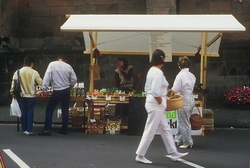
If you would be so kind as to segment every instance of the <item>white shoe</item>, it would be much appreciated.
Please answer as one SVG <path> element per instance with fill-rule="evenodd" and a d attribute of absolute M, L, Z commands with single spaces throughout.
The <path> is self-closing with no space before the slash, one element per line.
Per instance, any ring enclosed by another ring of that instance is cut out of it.
<path fill-rule="evenodd" d="M 178 151 L 178 154 L 173 156 L 173 154 L 171 158 L 173 161 L 176 161 L 180 158 L 185 156 L 188 155 L 188 151 L 187 153 L 179 153 Z"/>
<path fill-rule="evenodd" d="M 192 148 L 192 145 L 182 145 L 178 147 L 185 149 L 188 148 Z"/>
<path fill-rule="evenodd" d="M 149 160 L 144 157 L 140 157 L 137 155 L 135 159 L 136 162 L 139 162 L 147 164 L 151 164 L 153 162 Z"/>
<path fill-rule="evenodd" d="M 176 139 L 174 139 L 174 141 L 178 147 L 180 145 L 180 141 Z"/>
<path fill-rule="evenodd" d="M 23 133 L 26 135 L 33 135 L 33 132 L 24 131 Z"/>

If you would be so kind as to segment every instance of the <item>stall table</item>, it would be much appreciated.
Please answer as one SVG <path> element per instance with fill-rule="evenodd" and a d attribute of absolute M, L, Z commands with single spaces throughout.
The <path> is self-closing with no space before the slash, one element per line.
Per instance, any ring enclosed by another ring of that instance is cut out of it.
<path fill-rule="evenodd" d="M 114 100 L 98 99 L 94 100 L 92 99 L 89 103 L 88 119 L 88 124 L 90 121 L 90 119 L 94 118 L 94 103 L 105 103 L 118 104 L 116 103 L 123 104 L 129 104 L 129 99 L 126 98 L 125 101 Z M 128 126 L 127 125 L 123 125 L 122 124 L 121 129 L 128 129 Z"/>

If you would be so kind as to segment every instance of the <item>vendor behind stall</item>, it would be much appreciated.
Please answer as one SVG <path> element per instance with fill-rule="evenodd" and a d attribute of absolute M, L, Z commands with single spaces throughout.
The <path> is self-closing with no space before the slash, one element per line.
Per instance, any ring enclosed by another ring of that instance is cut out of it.
<path fill-rule="evenodd" d="M 126 58 L 125 57 L 121 57 L 119 58 L 118 59 L 118 65 L 116 70 L 115 71 L 115 87 L 118 88 L 132 88 L 133 86 L 133 67 L 129 65 L 128 66 L 128 62 Z"/>
<path fill-rule="evenodd" d="M 130 64 L 129 66 L 127 59 L 125 57 L 121 57 L 119 58 L 118 59 L 118 65 L 116 70 L 115 71 L 115 86 L 116 88 L 120 88 L 122 90 L 128 90 L 131 88 L 133 88 L 133 68 Z M 121 117 L 124 118 L 128 115 L 128 112 L 129 108 L 127 104 L 116 104 L 115 113 L 115 115 L 119 116 L 123 116 Z"/>

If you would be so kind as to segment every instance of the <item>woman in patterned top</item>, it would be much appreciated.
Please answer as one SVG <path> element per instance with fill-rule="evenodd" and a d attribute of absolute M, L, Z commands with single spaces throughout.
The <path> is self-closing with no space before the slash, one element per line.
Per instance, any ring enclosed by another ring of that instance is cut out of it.
<path fill-rule="evenodd" d="M 193 144 L 193 140 L 191 136 L 191 126 L 190 119 L 192 112 L 193 108 L 195 105 L 195 103 L 193 95 L 193 91 L 196 80 L 195 76 L 190 72 L 189 71 L 190 62 L 188 58 L 189 57 L 184 56 L 180 57 L 178 61 L 178 65 L 180 69 L 180 71 L 176 77 L 172 88 L 172 95 L 176 93 L 177 93 L 183 96 L 184 104 L 183 108 L 177 110 L 178 117 L 177 126 L 177 132 L 175 136 L 175 141 L 178 145 L 182 140 L 184 144 L 179 147 L 181 148 L 188 148 L 188 147 L 192 148 Z"/>

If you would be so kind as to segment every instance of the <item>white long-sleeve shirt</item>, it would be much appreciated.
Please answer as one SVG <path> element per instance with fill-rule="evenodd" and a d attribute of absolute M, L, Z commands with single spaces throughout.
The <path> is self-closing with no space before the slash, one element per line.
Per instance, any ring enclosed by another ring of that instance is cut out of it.
<path fill-rule="evenodd" d="M 160 69 L 155 67 L 151 67 L 148 72 L 147 74 L 145 88 L 144 88 L 147 95 L 152 95 L 154 97 L 166 96 L 167 94 L 167 89 L 169 85 L 169 84 L 166 79 L 163 73 Z"/>
<path fill-rule="evenodd" d="M 75 73 L 72 67 L 68 64 L 62 61 L 52 61 L 48 66 L 43 79 L 43 84 L 42 89 L 43 91 L 47 91 L 48 86 L 52 86 L 53 88 L 53 90 L 63 90 L 70 87 L 75 85 L 77 81 L 77 78 Z"/>
<path fill-rule="evenodd" d="M 189 73 L 189 68 L 185 68 L 181 70 L 177 75 L 174 81 L 174 83 L 172 89 L 174 91 L 179 94 L 184 95 L 186 95 L 192 93 L 196 81 L 196 77 L 190 72 Z"/>

